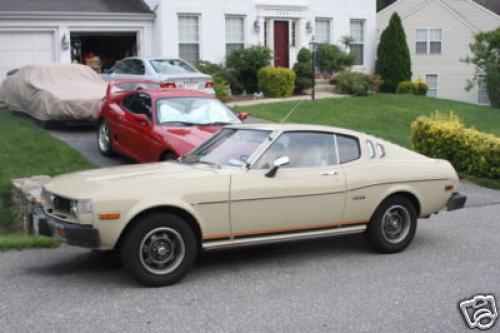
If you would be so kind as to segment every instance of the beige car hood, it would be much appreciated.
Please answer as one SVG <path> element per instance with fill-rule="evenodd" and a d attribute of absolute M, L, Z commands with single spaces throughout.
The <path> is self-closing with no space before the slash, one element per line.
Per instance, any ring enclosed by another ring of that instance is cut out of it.
<path fill-rule="evenodd" d="M 79 199 L 93 198 L 91 197 L 100 191 L 113 190 L 119 188 L 145 188 L 152 187 L 161 183 L 166 183 L 181 179 L 203 178 L 213 176 L 218 174 L 220 170 L 215 167 L 207 165 L 187 165 L 170 162 L 163 163 L 143 164 L 92 170 L 63 175 L 53 178 L 50 182 L 45 185 L 45 189 L 50 192 L 65 197 Z"/>

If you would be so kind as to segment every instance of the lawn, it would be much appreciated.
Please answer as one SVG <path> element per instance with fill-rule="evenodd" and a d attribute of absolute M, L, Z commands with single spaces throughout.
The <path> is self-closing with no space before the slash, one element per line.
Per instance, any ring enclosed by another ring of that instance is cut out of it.
<path fill-rule="evenodd" d="M 379 94 L 374 96 L 364 97 L 355 97 L 319 100 L 315 102 L 309 101 L 301 103 L 286 122 L 320 124 L 347 128 L 372 134 L 398 144 L 411 148 L 410 124 L 420 115 L 427 115 L 437 110 L 444 112 L 453 111 L 462 119 L 467 126 L 471 127 L 500 136 L 500 109 L 440 99 L 406 95 Z M 287 115 L 297 102 L 280 103 L 260 105 L 238 108 L 238 111 L 248 112 L 253 116 L 274 121 L 280 121 Z M 500 181 L 463 175 L 463 177 L 483 186 L 500 189 Z"/>
<path fill-rule="evenodd" d="M 33 125 L 29 121 L 12 115 L 1 110 L 0 115 L 0 232 L 5 233 L 15 231 L 10 210 L 10 179 L 26 177 L 37 175 L 54 175 L 96 167 L 94 165 L 72 148 Z M 18 241 L 24 244 L 31 242 L 35 245 L 48 243 L 52 241 L 38 238 L 27 241 L 22 237 L 15 237 L 7 238 L 3 236 L 0 239 L 0 248 L 4 248 L 2 244 L 13 244 Z"/>

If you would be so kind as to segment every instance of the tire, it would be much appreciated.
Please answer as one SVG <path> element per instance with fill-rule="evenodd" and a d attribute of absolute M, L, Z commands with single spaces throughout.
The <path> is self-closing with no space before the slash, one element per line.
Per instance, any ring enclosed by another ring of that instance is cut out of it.
<path fill-rule="evenodd" d="M 97 129 L 97 146 L 100 153 L 105 156 L 112 156 L 114 152 L 112 146 L 112 142 L 111 129 L 109 123 L 105 118 L 99 121 Z"/>
<path fill-rule="evenodd" d="M 381 253 L 395 253 L 403 251 L 411 242 L 415 235 L 417 224 L 417 215 L 415 206 L 410 200 L 402 196 L 395 195 L 388 198 L 381 203 L 372 217 L 366 231 L 366 237 L 369 243 L 374 250 Z"/>
<path fill-rule="evenodd" d="M 170 152 L 165 152 L 165 153 L 161 155 L 160 160 L 162 162 L 170 161 L 174 161 L 177 160 L 177 156 L 174 153 Z"/>
<path fill-rule="evenodd" d="M 176 215 L 168 213 L 154 213 L 141 218 L 126 235 L 120 250 L 121 261 L 126 270 L 139 282 L 147 286 L 157 287 L 170 285 L 176 283 L 184 277 L 194 264 L 198 254 L 198 242 L 195 233 L 188 223 Z"/>

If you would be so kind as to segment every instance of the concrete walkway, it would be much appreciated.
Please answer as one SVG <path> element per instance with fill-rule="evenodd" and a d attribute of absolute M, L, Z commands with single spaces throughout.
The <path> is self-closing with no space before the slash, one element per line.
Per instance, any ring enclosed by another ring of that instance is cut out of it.
<path fill-rule="evenodd" d="M 276 103 L 283 102 L 295 101 L 306 100 L 311 100 L 311 95 L 301 95 L 299 96 L 295 96 L 284 98 L 273 98 L 255 99 L 239 101 L 232 102 L 226 103 L 227 106 L 232 108 L 236 107 L 240 107 L 256 105 Z M 320 100 L 320 99 L 343 98 L 348 98 L 348 95 L 344 95 L 326 92 L 317 92 L 316 95 L 316 99 Z"/>

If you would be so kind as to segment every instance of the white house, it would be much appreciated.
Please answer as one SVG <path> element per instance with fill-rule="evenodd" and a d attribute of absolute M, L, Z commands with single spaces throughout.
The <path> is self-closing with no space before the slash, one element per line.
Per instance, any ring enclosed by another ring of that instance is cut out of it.
<path fill-rule="evenodd" d="M 39 0 L 0 0 L 0 81 L 7 71 L 30 64 L 61 63 L 69 63 L 73 61 L 79 61 L 83 54 L 90 53 L 98 54 L 102 59 L 105 65 L 125 56 L 130 55 L 151 55 L 154 49 L 153 38 L 154 12 L 143 2 L 139 0 L 82 0 L 78 1 L 58 0 L 43 1 Z"/>
<path fill-rule="evenodd" d="M 419 78 L 426 81 L 430 87 L 428 95 L 442 98 L 481 104 L 489 104 L 484 75 L 480 77 L 480 83 L 470 91 L 466 91 L 467 81 L 473 77 L 475 69 L 473 65 L 466 64 L 462 60 L 471 53 L 469 46 L 476 34 L 483 31 L 489 31 L 500 27 L 500 16 L 491 10 L 498 8 L 498 0 L 476 0 L 486 6 L 491 4 L 490 10 L 483 6 L 471 0 L 398 0 L 377 14 L 377 32 L 382 32 L 387 26 L 391 16 L 395 11 L 400 15 L 403 23 L 412 60 L 413 79 Z"/>

